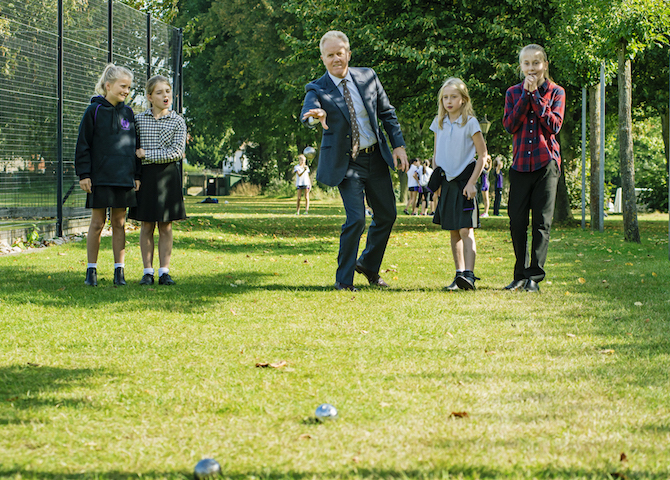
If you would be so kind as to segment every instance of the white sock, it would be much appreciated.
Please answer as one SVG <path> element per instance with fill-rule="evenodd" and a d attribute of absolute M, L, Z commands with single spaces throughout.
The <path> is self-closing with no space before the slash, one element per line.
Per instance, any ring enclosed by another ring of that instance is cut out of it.
<path fill-rule="evenodd" d="M 114 265 L 114 269 L 119 268 L 117 267 L 125 268 L 125 264 L 123 263 L 115 263 Z"/>
<path fill-rule="evenodd" d="M 158 271 L 159 275 L 159 277 L 165 274 L 169 273 L 169 268 L 164 267 L 160 267 Z"/>
<path fill-rule="evenodd" d="M 97 268 L 97 263 L 88 263 L 87 266 L 87 268 Z"/>
<path fill-rule="evenodd" d="M 148 274 L 153 276 L 155 272 L 153 268 L 144 268 L 143 273 L 144 274 Z"/>

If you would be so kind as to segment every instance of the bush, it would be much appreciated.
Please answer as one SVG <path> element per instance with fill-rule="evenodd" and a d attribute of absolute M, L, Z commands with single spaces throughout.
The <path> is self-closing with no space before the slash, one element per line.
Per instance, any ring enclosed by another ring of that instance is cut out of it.
<path fill-rule="evenodd" d="M 290 198 L 295 195 L 295 191 L 296 189 L 293 183 L 288 181 L 277 178 L 272 178 L 262 192 L 266 195 L 274 197 Z"/>
<path fill-rule="evenodd" d="M 241 181 L 234 185 L 234 186 L 231 190 L 232 195 L 252 197 L 253 196 L 257 196 L 261 194 L 261 187 L 258 185 L 242 181 Z"/>

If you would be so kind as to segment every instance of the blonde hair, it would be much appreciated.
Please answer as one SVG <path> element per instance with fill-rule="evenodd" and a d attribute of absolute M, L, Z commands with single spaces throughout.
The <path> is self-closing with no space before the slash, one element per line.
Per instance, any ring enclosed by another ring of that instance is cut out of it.
<path fill-rule="evenodd" d="M 117 66 L 112 63 L 109 63 L 104 70 L 95 87 L 95 92 L 102 96 L 106 96 L 107 92 L 106 87 L 106 83 L 114 84 L 118 80 L 122 78 L 127 78 L 133 81 L 133 75 L 131 71 L 125 67 Z"/>
<path fill-rule="evenodd" d="M 306 156 L 302 154 L 299 154 L 297 157 L 299 162 L 301 161 L 305 161 L 306 163 Z"/>
<path fill-rule="evenodd" d="M 522 48 L 519 53 L 519 65 L 521 62 L 521 57 L 524 52 L 529 51 L 533 51 L 540 52 L 546 65 L 544 75 L 545 78 L 550 81 L 553 82 L 549 74 L 549 63 L 546 51 L 541 45 L 537 44 L 529 44 Z M 523 80 L 525 77 L 522 71 L 520 71 L 520 76 Z"/>
<path fill-rule="evenodd" d="M 322 37 L 320 41 L 320 49 L 322 56 L 324 53 L 324 46 L 325 42 L 332 39 L 341 40 L 345 44 L 345 48 L 348 52 L 350 49 L 350 43 L 347 35 L 340 31 L 332 30 L 325 33 Z"/>
<path fill-rule="evenodd" d="M 461 108 L 461 126 L 465 126 L 470 117 L 475 117 L 475 115 L 467 87 L 461 79 L 454 77 L 449 77 L 443 84 L 439 91 L 437 100 L 438 108 L 438 120 L 439 128 L 443 129 L 443 123 L 447 113 L 442 100 L 444 89 L 447 87 L 454 87 L 460 94 L 463 100 L 463 104 Z"/>
<path fill-rule="evenodd" d="M 145 87 L 145 91 L 147 95 L 151 95 L 156 87 L 157 84 L 161 83 L 165 83 L 171 88 L 170 80 L 166 77 L 161 75 L 156 75 L 147 80 Z"/>

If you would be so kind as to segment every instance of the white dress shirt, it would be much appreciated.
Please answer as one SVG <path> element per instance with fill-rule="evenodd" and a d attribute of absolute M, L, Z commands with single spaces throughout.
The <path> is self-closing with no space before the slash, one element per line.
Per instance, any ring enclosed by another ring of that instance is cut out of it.
<path fill-rule="evenodd" d="M 328 72 L 331 79 L 337 87 L 340 93 L 343 94 L 343 90 L 342 81 L 348 81 L 348 87 L 354 106 L 357 122 L 359 126 L 359 148 L 362 149 L 369 147 L 377 143 L 377 139 L 371 126 L 370 120 L 369 116 L 357 87 L 353 81 L 349 71 L 345 78 L 341 79 L 332 75 Z"/>

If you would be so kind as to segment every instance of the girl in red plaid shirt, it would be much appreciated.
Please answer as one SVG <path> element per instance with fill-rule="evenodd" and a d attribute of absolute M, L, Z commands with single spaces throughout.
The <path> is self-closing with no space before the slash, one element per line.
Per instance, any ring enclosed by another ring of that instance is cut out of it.
<path fill-rule="evenodd" d="M 565 105 L 565 90 L 551 81 L 548 70 L 549 63 L 544 48 L 532 43 L 521 50 L 519 58 L 523 81 L 507 90 L 503 123 L 506 130 L 513 135 L 513 163 L 509 173 L 510 188 L 508 206 L 511 236 L 516 259 L 513 281 L 504 288 L 511 291 L 522 290 L 539 294 L 539 282 L 545 278 L 544 266 L 546 259 L 561 161 L 559 144 L 556 139 L 563 122 Z M 530 211 L 532 211 L 532 242 L 529 259 L 527 245 L 527 232 Z"/>

